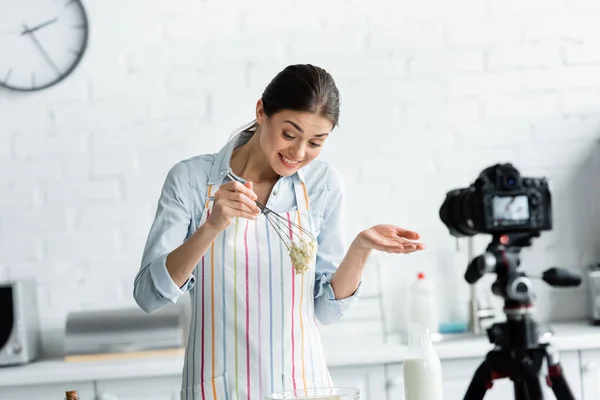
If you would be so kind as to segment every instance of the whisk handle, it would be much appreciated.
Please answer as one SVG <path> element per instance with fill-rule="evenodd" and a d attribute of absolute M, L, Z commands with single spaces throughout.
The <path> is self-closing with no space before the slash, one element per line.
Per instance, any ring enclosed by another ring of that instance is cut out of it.
<path fill-rule="evenodd" d="M 258 201 L 255 201 L 255 203 L 264 215 L 265 215 L 272 211 L 263 204 Z M 241 182 L 239 183 L 243 183 L 245 182 L 241 179 L 235 176 L 230 172 L 228 172 L 227 177 L 234 181 Z"/>

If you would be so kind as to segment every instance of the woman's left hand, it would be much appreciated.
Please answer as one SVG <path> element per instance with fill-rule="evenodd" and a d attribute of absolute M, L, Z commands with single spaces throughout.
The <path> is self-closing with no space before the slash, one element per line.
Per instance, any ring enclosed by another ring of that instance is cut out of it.
<path fill-rule="evenodd" d="M 363 249 L 368 250 L 373 249 L 390 253 L 398 253 L 409 254 L 417 251 L 424 250 L 425 246 L 421 243 L 414 241 L 420 239 L 420 235 L 416 232 L 403 229 L 393 225 L 384 224 L 380 225 L 376 225 L 368 229 L 361 232 L 355 239 L 355 245 Z"/>

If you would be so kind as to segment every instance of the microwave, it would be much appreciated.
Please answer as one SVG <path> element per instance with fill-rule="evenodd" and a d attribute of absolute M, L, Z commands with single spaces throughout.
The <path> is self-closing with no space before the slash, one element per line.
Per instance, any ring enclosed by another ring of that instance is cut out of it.
<path fill-rule="evenodd" d="M 0 367 L 11 365 L 17 365 L 29 363 L 38 357 L 41 346 L 40 340 L 39 321 L 37 302 L 37 289 L 35 279 L 23 279 L 14 281 L 0 282 Z"/>

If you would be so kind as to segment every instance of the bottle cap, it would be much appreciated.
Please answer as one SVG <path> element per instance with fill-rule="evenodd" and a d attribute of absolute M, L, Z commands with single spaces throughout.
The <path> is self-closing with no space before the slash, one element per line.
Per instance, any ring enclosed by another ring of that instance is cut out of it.
<path fill-rule="evenodd" d="M 66 400 L 77 400 L 79 399 L 77 395 L 77 391 L 66 391 Z"/>

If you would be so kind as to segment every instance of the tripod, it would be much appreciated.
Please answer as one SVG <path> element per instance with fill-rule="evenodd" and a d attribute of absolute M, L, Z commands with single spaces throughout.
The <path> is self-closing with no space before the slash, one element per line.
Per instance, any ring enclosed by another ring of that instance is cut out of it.
<path fill-rule="evenodd" d="M 497 279 L 492 286 L 493 293 L 504 298 L 504 312 L 506 316 L 506 322 L 493 324 L 487 331 L 489 342 L 495 344 L 495 348 L 488 352 L 484 360 L 476 369 L 463 400 L 482 400 L 488 390 L 492 388 L 494 379 L 509 378 L 513 383 L 515 400 L 540 400 L 544 398 L 539 380 L 540 369 L 545 358 L 548 367 L 547 384 L 552 390 L 557 400 L 576 400 L 563 374 L 558 352 L 550 344 L 540 342 L 539 327 L 533 317 L 534 309 L 531 282 L 525 273 L 518 271 L 520 247 L 531 245 L 531 239 L 535 234 L 528 233 L 511 235 L 496 235 L 483 255 L 474 258 L 470 263 L 465 274 L 466 281 L 473 284 L 487 272 L 497 273 Z M 578 286 L 582 280 L 579 276 L 565 269 L 551 268 L 543 273 L 542 279 L 552 286 L 561 287 Z"/>

